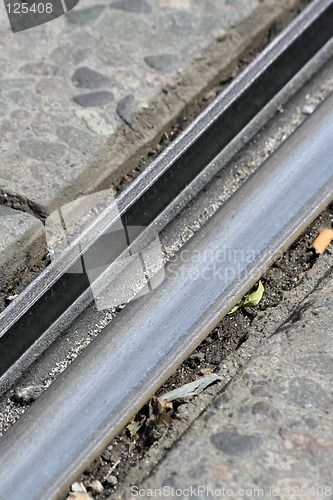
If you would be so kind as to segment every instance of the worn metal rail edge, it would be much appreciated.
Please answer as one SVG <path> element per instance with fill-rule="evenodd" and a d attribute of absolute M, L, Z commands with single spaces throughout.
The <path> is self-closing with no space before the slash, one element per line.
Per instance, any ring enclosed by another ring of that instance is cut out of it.
<path fill-rule="evenodd" d="M 151 293 L 129 304 L 121 312 L 0 440 L 0 482 L 2 495 L 8 500 L 27 498 L 36 500 L 57 498 L 71 482 L 103 449 L 161 384 L 203 339 L 281 253 L 333 199 L 333 94 L 319 108 L 243 185 L 192 238 L 167 266 L 165 281 Z"/>
<path fill-rule="evenodd" d="M 187 130 L 162 153 L 116 201 L 125 226 L 147 226 L 162 229 L 171 219 L 256 132 L 293 93 L 333 54 L 333 5 L 331 0 L 315 0 L 257 58 L 190 126 Z M 82 255 L 97 253 L 105 242 L 100 238 L 118 222 L 112 217 L 112 207 L 105 211 L 92 227 L 84 233 L 76 244 L 66 249 L 61 258 L 50 265 L 0 316 L 0 392 L 6 390 L 21 374 L 83 310 L 92 300 L 88 275 L 71 273 L 77 264 L 77 247 L 82 248 Z M 215 162 L 216 155 L 220 156 L 220 162 Z"/>

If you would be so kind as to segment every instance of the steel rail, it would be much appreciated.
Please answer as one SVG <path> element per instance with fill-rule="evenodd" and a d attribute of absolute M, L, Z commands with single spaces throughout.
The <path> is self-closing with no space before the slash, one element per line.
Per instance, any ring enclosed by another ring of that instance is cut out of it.
<path fill-rule="evenodd" d="M 3 437 L 0 441 L 1 464 L 0 479 L 1 491 L 7 500 L 26 498 L 37 500 L 58 498 L 65 489 L 103 449 L 161 384 L 217 324 L 230 309 L 274 261 L 333 199 L 333 96 L 332 94 L 257 171 L 243 185 L 190 240 L 168 265 L 165 282 L 151 293 L 129 304 L 101 333 Z"/>
<path fill-rule="evenodd" d="M 197 193 L 257 131 L 274 113 L 276 109 L 294 93 L 333 52 L 333 0 L 314 0 L 256 59 L 189 127 L 186 131 L 161 154 L 117 200 L 124 225 L 154 226 L 160 229 Z M 72 275 L 71 271 L 77 264 L 76 252 L 70 245 L 58 261 L 51 264 L 0 316 L 0 392 L 6 390 L 22 373 L 82 311 L 91 301 L 90 284 L 86 273 Z M 101 236 L 115 224 L 111 208 L 106 210 L 93 226 L 77 240 L 85 256 L 87 252 L 98 252 L 101 245 Z M 217 153 L 223 156 L 223 161 L 215 161 Z"/>

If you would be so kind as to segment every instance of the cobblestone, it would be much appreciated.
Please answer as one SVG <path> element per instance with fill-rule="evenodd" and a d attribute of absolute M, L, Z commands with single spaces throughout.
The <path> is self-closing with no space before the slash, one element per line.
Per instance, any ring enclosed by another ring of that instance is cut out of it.
<path fill-rule="evenodd" d="M 117 108 L 117 112 L 120 117 L 124 120 L 124 122 L 130 125 L 132 124 L 133 116 L 133 110 L 135 103 L 135 99 L 134 95 L 131 94 L 124 97 L 124 98 L 119 101 Z"/>
<path fill-rule="evenodd" d="M 75 86 L 90 89 L 101 88 L 99 87 L 107 86 L 110 82 L 109 78 L 106 77 L 100 73 L 89 68 L 85 67 L 81 67 L 77 69 L 72 77 L 72 80 Z"/>
<path fill-rule="evenodd" d="M 102 106 L 113 100 L 113 94 L 108 91 L 98 91 L 89 93 L 77 95 L 73 97 L 73 101 L 81 106 L 85 107 L 96 106 L 94 107 Z"/>

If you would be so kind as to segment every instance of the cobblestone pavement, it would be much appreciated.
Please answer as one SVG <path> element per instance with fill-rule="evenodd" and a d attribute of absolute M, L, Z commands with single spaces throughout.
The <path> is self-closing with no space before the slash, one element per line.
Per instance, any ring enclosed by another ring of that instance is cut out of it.
<path fill-rule="evenodd" d="M 259 0 L 230 2 L 226 0 L 211 0 L 204 2 L 193 0 L 123 0 L 96 4 L 96 0 L 81 0 L 79 5 L 66 15 L 42 26 L 16 34 L 11 34 L 4 7 L 0 12 L 0 59 L 1 63 L 0 96 L 1 165 L 0 169 L 1 189 L 8 193 L 15 193 L 34 201 L 42 212 L 46 212 L 68 196 L 78 195 L 77 179 L 85 176 L 85 190 L 96 187 L 95 179 L 88 179 L 93 175 L 101 180 L 109 167 L 97 165 L 101 151 L 114 150 L 115 137 L 123 132 L 125 124 L 135 129 L 137 137 L 145 133 L 135 121 L 135 115 L 150 108 L 157 95 L 163 91 L 175 93 L 175 86 L 188 67 L 215 39 L 224 37 L 225 31 L 249 16 L 259 4 Z"/>
<path fill-rule="evenodd" d="M 281 325 L 252 357 L 235 379 L 222 392 L 212 405 L 208 408 L 158 466 L 152 476 L 141 484 L 141 498 L 167 496 L 174 487 L 174 496 L 182 500 L 192 488 L 192 498 L 229 497 L 240 499 L 245 497 L 313 500 L 333 497 L 333 443 L 332 439 L 333 375 L 332 343 L 333 339 L 333 269 L 331 268 L 324 283 L 304 300 L 300 307 Z M 138 490 L 136 486 L 132 491 L 133 495 L 128 491 L 127 498 L 136 498 Z M 164 488 L 161 494 L 151 495 L 151 490 Z"/>
<path fill-rule="evenodd" d="M 138 163 L 143 147 L 156 142 L 157 138 L 190 102 L 213 82 L 255 39 L 283 13 L 294 15 L 302 2 L 298 0 L 205 0 L 119 0 L 111 1 L 81 0 L 79 4 L 66 15 L 36 28 L 12 34 L 4 6 L 0 11 L 0 157 L 0 204 L 43 219 L 54 210 L 81 195 L 111 186 L 116 176 L 129 171 Z M 17 227 L 16 242 L 25 252 L 27 237 L 25 228 L 30 225 L 28 216 L 25 224 Z M 45 254 L 45 240 L 41 248 L 41 255 Z M 6 224 L 1 224 L 2 231 L 6 231 Z"/>

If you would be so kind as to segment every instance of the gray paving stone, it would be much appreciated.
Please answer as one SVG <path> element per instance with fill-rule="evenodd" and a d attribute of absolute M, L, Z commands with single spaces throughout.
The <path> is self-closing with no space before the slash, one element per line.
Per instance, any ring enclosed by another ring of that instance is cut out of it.
<path fill-rule="evenodd" d="M 101 87 L 110 85 L 110 79 L 106 77 L 102 74 L 98 72 L 87 67 L 79 67 L 72 76 L 72 80 L 75 86 L 83 88 L 92 89 L 100 88 Z"/>
<path fill-rule="evenodd" d="M 179 59 L 177 55 L 173 54 L 161 54 L 157 55 L 146 56 L 144 59 L 147 64 L 154 69 L 164 72 L 170 72 L 176 70 L 179 66 Z"/>
<path fill-rule="evenodd" d="M 333 335 L 333 268 L 327 275 L 326 282 L 306 298 L 301 306 L 302 313 L 295 322 L 295 313 L 270 336 L 211 406 L 207 408 L 143 483 L 139 485 L 142 498 L 149 498 L 151 491 L 164 487 L 178 489 L 177 498 L 186 498 L 187 489 L 192 488 L 195 493 L 193 497 L 203 499 L 209 497 L 258 497 L 267 499 L 275 496 L 283 500 L 290 498 L 320 499 L 333 497 L 333 446 L 332 437 L 333 411 L 333 359 L 332 355 Z M 135 489 L 132 496 L 128 490 L 128 498 L 135 498 Z"/>
<path fill-rule="evenodd" d="M 120 100 L 117 106 L 117 112 L 121 119 L 122 118 L 128 125 L 132 125 L 135 97 L 131 94 L 124 97 L 124 98 Z"/>
<path fill-rule="evenodd" d="M 233 431 L 223 431 L 212 435 L 210 439 L 212 443 L 217 449 L 221 451 L 225 454 L 234 456 L 246 454 L 251 452 L 261 446 L 262 446 L 262 438 L 258 435 L 242 435 L 237 432 Z"/>
<path fill-rule="evenodd" d="M 112 92 L 108 91 L 98 91 L 84 94 L 80 94 L 73 97 L 73 101 L 78 104 L 84 107 L 96 106 L 102 106 L 112 101 L 114 97 L 113 96 Z"/>
<path fill-rule="evenodd" d="M 23 270 L 28 261 L 33 264 L 33 261 L 41 258 L 40 252 L 45 250 L 46 246 L 45 244 L 44 227 L 41 221 L 29 214 L 8 207 L 0 206 L 0 292 L 6 291 L 7 275 Z"/>
<path fill-rule="evenodd" d="M 122 0 L 111 3 L 111 7 L 113 8 L 136 13 L 149 13 L 153 10 L 152 9 L 149 3 L 145 0 Z"/>
<path fill-rule="evenodd" d="M 67 14 L 67 19 L 70 23 L 84 25 L 89 23 L 93 23 L 97 19 L 98 19 L 106 7 L 103 4 L 94 6 L 82 9 L 77 8 L 77 9 L 72 11 Z"/>
<path fill-rule="evenodd" d="M 117 0 L 110 2 L 91 0 L 80 0 L 79 4 L 65 16 L 32 29 L 12 34 L 4 11 L 0 11 L 0 152 L 1 156 L 0 171 L 1 196 L 16 196 L 30 212 L 45 217 L 59 207 L 83 195 L 111 185 L 119 169 L 130 169 L 136 166 L 135 153 L 153 142 L 167 124 L 178 116 L 185 104 L 195 98 L 245 47 L 249 34 L 254 37 L 286 9 L 298 4 L 299 0 L 240 0 L 233 2 L 226 0 L 153 0 Z M 19 269 L 45 252 L 45 236 L 40 220 L 16 210 L 14 214 L 0 212 L 4 223 L 1 227 L 11 228 L 0 249 L 4 264 L 0 273 L 1 286 L 5 287 L 6 273 Z M 128 162 L 133 157 L 133 165 Z"/>
<path fill-rule="evenodd" d="M 125 165 L 129 168 L 128 159 L 145 144 L 149 144 L 183 108 L 184 103 L 194 98 L 243 47 L 249 32 L 253 36 L 288 7 L 295 5 L 298 0 L 242 0 L 236 3 L 225 0 L 211 0 L 204 2 L 193 0 L 117 0 L 110 2 L 91 0 L 81 0 L 79 4 L 65 16 L 35 28 L 15 34 L 10 34 L 8 20 L 3 12 L 0 18 L 1 41 L 0 114 L 1 152 L 0 179 L 2 190 L 28 198 L 41 205 L 49 213 L 80 195 L 100 189 L 106 183 L 110 185 L 116 171 Z M 65 125 L 71 131 L 66 140 L 64 132 Z M 239 33 L 228 36 L 229 31 L 237 32 L 239 26 Z M 227 38 L 221 43 L 221 33 Z M 123 131 L 130 126 L 134 130 Z"/>

